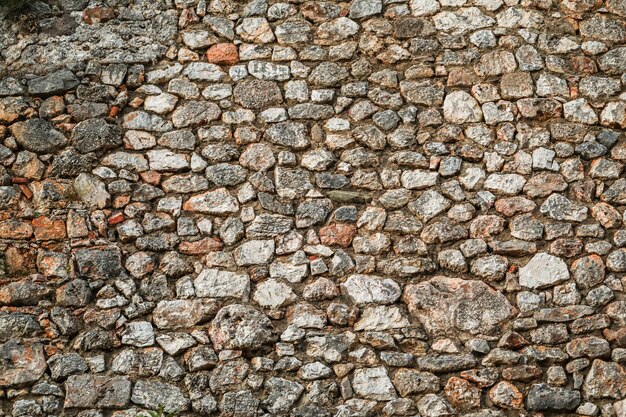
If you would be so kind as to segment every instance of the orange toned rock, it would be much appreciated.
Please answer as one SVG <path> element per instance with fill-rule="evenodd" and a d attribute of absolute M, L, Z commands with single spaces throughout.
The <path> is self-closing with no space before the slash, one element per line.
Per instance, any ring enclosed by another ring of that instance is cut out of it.
<path fill-rule="evenodd" d="M 67 223 L 67 235 L 71 238 L 77 238 L 84 237 L 88 236 L 88 230 L 85 218 L 76 212 L 72 210 L 68 212 Z"/>
<path fill-rule="evenodd" d="M 160 184 L 161 176 L 158 172 L 154 171 L 146 171 L 141 173 L 140 174 L 140 175 L 143 181 L 151 185 L 156 185 Z"/>
<path fill-rule="evenodd" d="M 342 224 L 339 223 L 326 226 L 320 229 L 319 233 L 322 244 L 327 245 L 338 245 L 343 247 L 347 247 L 351 245 L 353 239 L 356 234 L 356 226 L 352 224 Z"/>
<path fill-rule="evenodd" d="M 495 406 L 502 408 L 521 408 L 523 405 L 523 395 L 517 387 L 510 382 L 502 381 L 493 387 L 489 392 L 489 397 Z"/>
<path fill-rule="evenodd" d="M 90 24 L 95 24 L 108 21 L 115 18 L 115 13 L 112 8 L 98 7 L 94 7 L 83 10 L 83 19 L 85 23 Z"/>
<path fill-rule="evenodd" d="M 3 365 L 0 369 L 0 387 L 9 387 L 14 386 L 18 387 L 32 384 L 42 377 L 46 370 L 47 366 L 43 348 L 41 344 L 37 343 L 28 344 L 14 339 L 4 344 L 0 345 L 0 354 L 3 359 Z"/>
<path fill-rule="evenodd" d="M 40 216 L 32 221 L 32 225 L 34 228 L 35 239 L 40 240 L 58 240 L 62 239 L 66 237 L 66 231 L 65 222 L 62 220 L 55 220 L 45 216 Z"/>
<path fill-rule="evenodd" d="M 498 344 L 498 347 L 501 347 L 509 349 L 518 349 L 528 345 L 528 341 L 524 337 L 518 333 L 514 331 L 509 331 L 503 335 Z"/>
<path fill-rule="evenodd" d="M 496 211 L 501 213 L 509 217 L 513 216 L 517 214 L 522 213 L 532 212 L 536 207 L 536 203 L 529 199 L 520 196 L 512 197 L 495 200 L 495 206 Z"/>
<path fill-rule="evenodd" d="M 120 195 L 115 197 L 112 203 L 112 207 L 115 208 L 122 208 L 126 206 L 130 201 L 130 195 Z"/>
<path fill-rule="evenodd" d="M 33 193 L 32 192 L 28 186 L 24 184 L 19 184 L 19 187 L 22 192 L 26 198 L 30 200 L 33 197 Z"/>
<path fill-rule="evenodd" d="M 591 208 L 591 214 L 603 227 L 608 229 L 621 227 L 622 222 L 622 217 L 618 210 L 612 206 L 608 204 L 603 202 L 598 202 L 595 206 Z"/>
<path fill-rule="evenodd" d="M 36 272 L 36 265 L 35 261 L 36 257 L 36 253 L 33 249 L 25 248 L 19 248 L 11 246 L 5 252 L 5 258 L 7 274 L 11 276 L 25 275 L 31 273 Z"/>
<path fill-rule="evenodd" d="M 33 233 L 33 228 L 29 223 L 16 220 L 9 220 L 0 222 L 0 238 L 5 239 L 27 239 L 31 237 Z"/>
<path fill-rule="evenodd" d="M 445 396 L 455 409 L 460 410 L 466 410 L 480 407 L 481 390 L 475 385 L 462 378 L 455 377 L 451 377 L 447 382 L 444 388 Z"/>
<path fill-rule="evenodd" d="M 228 43 L 220 43 L 214 45 L 210 47 L 206 54 L 208 62 L 216 64 L 220 64 L 231 65 L 237 64 L 239 61 L 238 49 L 234 44 Z"/>
<path fill-rule="evenodd" d="M 123 213 L 116 213 L 108 218 L 108 221 L 109 225 L 115 225 L 124 221 L 124 217 L 125 218 Z"/>
<path fill-rule="evenodd" d="M 204 254 L 221 250 L 223 245 L 219 239 L 215 238 L 206 238 L 201 240 L 193 242 L 181 242 L 178 247 L 178 250 L 182 253 L 188 255 L 193 255 Z"/>

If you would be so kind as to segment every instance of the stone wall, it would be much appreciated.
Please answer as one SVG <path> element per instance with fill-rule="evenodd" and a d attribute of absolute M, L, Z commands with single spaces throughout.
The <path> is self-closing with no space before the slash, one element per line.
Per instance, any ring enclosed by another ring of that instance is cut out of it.
<path fill-rule="evenodd" d="M 243 417 L 471 416 L 475 417 L 626 416 L 626 180 L 623 163 L 626 158 L 626 0 L 355 0 L 345 3 L 319 1 L 155 0 L 60 0 L 54 3 L 33 2 L 22 17 L 0 16 L 0 336 L 0 416 L 132 417 L 160 406 L 179 415 Z"/>

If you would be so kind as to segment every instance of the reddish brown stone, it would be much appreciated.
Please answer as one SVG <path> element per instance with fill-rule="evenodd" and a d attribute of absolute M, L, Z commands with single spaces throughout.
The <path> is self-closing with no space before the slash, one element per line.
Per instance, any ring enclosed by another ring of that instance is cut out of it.
<path fill-rule="evenodd" d="M 141 173 L 140 172 L 140 176 L 144 182 L 155 186 L 159 184 L 161 179 L 161 174 L 155 171 L 146 171 Z"/>
<path fill-rule="evenodd" d="M 578 74 L 592 74 L 597 72 L 597 66 L 594 60 L 588 57 L 580 55 L 570 56 L 570 61 L 573 71 Z"/>
<path fill-rule="evenodd" d="M 33 196 L 33 194 L 31 190 L 29 189 L 27 185 L 23 184 L 19 184 L 19 187 L 22 192 L 26 198 L 30 200 Z"/>
<path fill-rule="evenodd" d="M 594 200 L 595 196 L 595 184 L 593 180 L 588 180 L 584 181 L 580 181 L 575 183 L 570 186 L 572 195 L 574 199 L 583 202 L 590 203 Z"/>
<path fill-rule="evenodd" d="M 478 387 L 464 379 L 456 377 L 451 377 L 447 382 L 444 388 L 444 392 L 446 397 L 453 407 L 458 410 L 466 410 L 480 407 L 480 403 L 481 391 Z"/>
<path fill-rule="evenodd" d="M 513 331 L 509 331 L 500 339 L 498 346 L 503 348 L 514 349 L 518 349 L 527 345 L 528 345 L 528 341 L 524 337 L 518 333 Z"/>
<path fill-rule="evenodd" d="M 603 336 L 609 341 L 613 343 L 618 347 L 626 347 L 626 327 L 617 330 L 605 329 L 603 331 Z"/>
<path fill-rule="evenodd" d="M 12 276 L 16 276 L 32 273 L 36 271 L 36 265 L 35 261 L 36 257 L 36 253 L 33 249 L 25 248 L 21 248 L 10 246 L 5 252 L 5 258 L 7 273 Z"/>
<path fill-rule="evenodd" d="M 582 252 L 583 247 L 583 243 L 580 239 L 574 238 L 561 238 L 554 241 L 550 246 L 550 253 L 556 256 L 569 258 L 576 256 Z"/>
<path fill-rule="evenodd" d="M 206 54 L 208 62 L 216 64 L 233 65 L 239 63 L 239 58 L 237 46 L 231 43 L 220 43 L 214 45 L 210 47 Z"/>
<path fill-rule="evenodd" d="M 219 239 L 215 238 L 206 238 L 201 240 L 193 242 L 181 242 L 178 247 L 178 250 L 182 253 L 188 255 L 193 255 L 204 254 L 221 250 L 223 245 Z"/>
<path fill-rule="evenodd" d="M 45 118 L 50 119 L 58 116 L 66 112 L 66 108 L 64 102 L 63 96 L 54 96 L 50 97 L 43 101 L 39 109 L 39 116 Z"/>
<path fill-rule="evenodd" d="M 351 245 L 353 239 L 356 234 L 356 226 L 352 224 L 346 224 L 336 223 L 321 228 L 319 232 L 321 243 L 325 245 L 338 245 L 343 247 L 347 247 Z"/>
<path fill-rule="evenodd" d="M 104 22 L 116 18 L 115 13 L 112 8 L 98 7 L 94 7 L 83 10 L 83 19 L 85 23 L 90 24 L 95 24 Z"/>
<path fill-rule="evenodd" d="M 533 201 L 523 197 L 518 196 L 514 197 L 500 199 L 496 200 L 495 205 L 496 211 L 501 213 L 509 217 L 516 215 L 516 214 L 532 212 L 536 207 L 536 205 Z"/>
<path fill-rule="evenodd" d="M 51 219 L 45 216 L 40 216 L 32 221 L 32 225 L 34 228 L 35 239 L 40 240 L 58 240 L 62 239 L 66 237 L 66 229 L 64 220 L 59 220 Z"/>
<path fill-rule="evenodd" d="M 489 397 L 493 403 L 495 405 L 502 408 L 521 408 L 523 405 L 523 395 L 517 387 L 510 382 L 502 381 L 493 387 L 489 392 Z"/>
<path fill-rule="evenodd" d="M 125 218 L 123 213 L 116 213 L 108 218 L 108 222 L 110 226 L 115 225 L 120 223 L 124 221 Z"/>
<path fill-rule="evenodd" d="M 503 231 L 505 222 L 502 218 L 495 215 L 482 215 L 473 220 L 469 227 L 470 238 L 479 238 L 488 239 L 493 237 L 499 234 Z"/>
<path fill-rule="evenodd" d="M 0 357 L 2 357 L 2 366 L 0 366 L 0 387 L 19 386 L 32 384 L 42 377 L 46 370 L 47 366 L 42 345 L 38 343 L 30 344 L 27 343 L 23 344 L 20 341 L 12 340 L 4 344 L 0 345 Z"/>
<path fill-rule="evenodd" d="M 0 238 L 5 239 L 27 239 L 31 237 L 33 233 L 33 228 L 29 223 L 21 221 L 15 220 L 9 220 L 0 222 Z"/>
<path fill-rule="evenodd" d="M 567 184 L 559 173 L 541 172 L 541 173 L 534 175 L 525 185 L 523 190 L 530 198 L 545 197 L 553 193 L 561 192 L 567 189 Z"/>
<path fill-rule="evenodd" d="M 131 197 L 130 195 L 118 195 L 113 199 L 112 203 L 112 207 L 117 209 L 125 207 L 130 201 Z"/>
<path fill-rule="evenodd" d="M 621 216 L 618 210 L 612 206 L 608 204 L 603 202 L 599 202 L 591 209 L 591 213 L 594 218 L 605 228 L 611 229 L 612 228 L 617 228 L 621 226 L 622 222 Z"/>
<path fill-rule="evenodd" d="M 302 6 L 301 11 L 304 16 L 305 17 L 315 23 L 319 23 L 330 20 L 338 16 L 335 9 L 331 7 L 326 6 L 320 2 L 307 2 Z"/>
<path fill-rule="evenodd" d="M 506 368 L 502 371 L 502 375 L 505 380 L 522 381 L 528 381 L 537 379 L 541 377 L 542 371 L 539 367 L 530 365 L 521 365 L 513 367 Z"/>

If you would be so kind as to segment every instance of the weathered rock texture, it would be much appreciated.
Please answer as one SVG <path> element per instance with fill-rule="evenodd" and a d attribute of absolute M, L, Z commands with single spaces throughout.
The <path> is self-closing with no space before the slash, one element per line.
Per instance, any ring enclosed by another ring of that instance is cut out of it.
<path fill-rule="evenodd" d="M 453 416 L 489 417 L 626 416 L 626 177 L 626 0 L 354 0 L 350 1 L 198 0 L 60 0 L 47 4 L 33 0 L 22 16 L 0 19 L 0 416 L 132 417 L 160 406 L 184 416 L 266 417 Z"/>

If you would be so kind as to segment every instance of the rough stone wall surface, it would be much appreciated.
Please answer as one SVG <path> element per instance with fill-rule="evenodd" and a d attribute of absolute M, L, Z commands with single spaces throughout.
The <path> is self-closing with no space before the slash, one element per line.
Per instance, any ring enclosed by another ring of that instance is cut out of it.
<path fill-rule="evenodd" d="M 453 416 L 492 417 L 589 416 L 626 417 L 626 180 L 623 163 L 626 158 L 626 0 L 390 0 L 316 1 L 154 0 L 62 0 L 51 4 L 35 3 L 34 17 L 0 19 L 0 343 L 0 416 L 132 417 L 160 406 L 179 415 L 248 417 Z"/>

